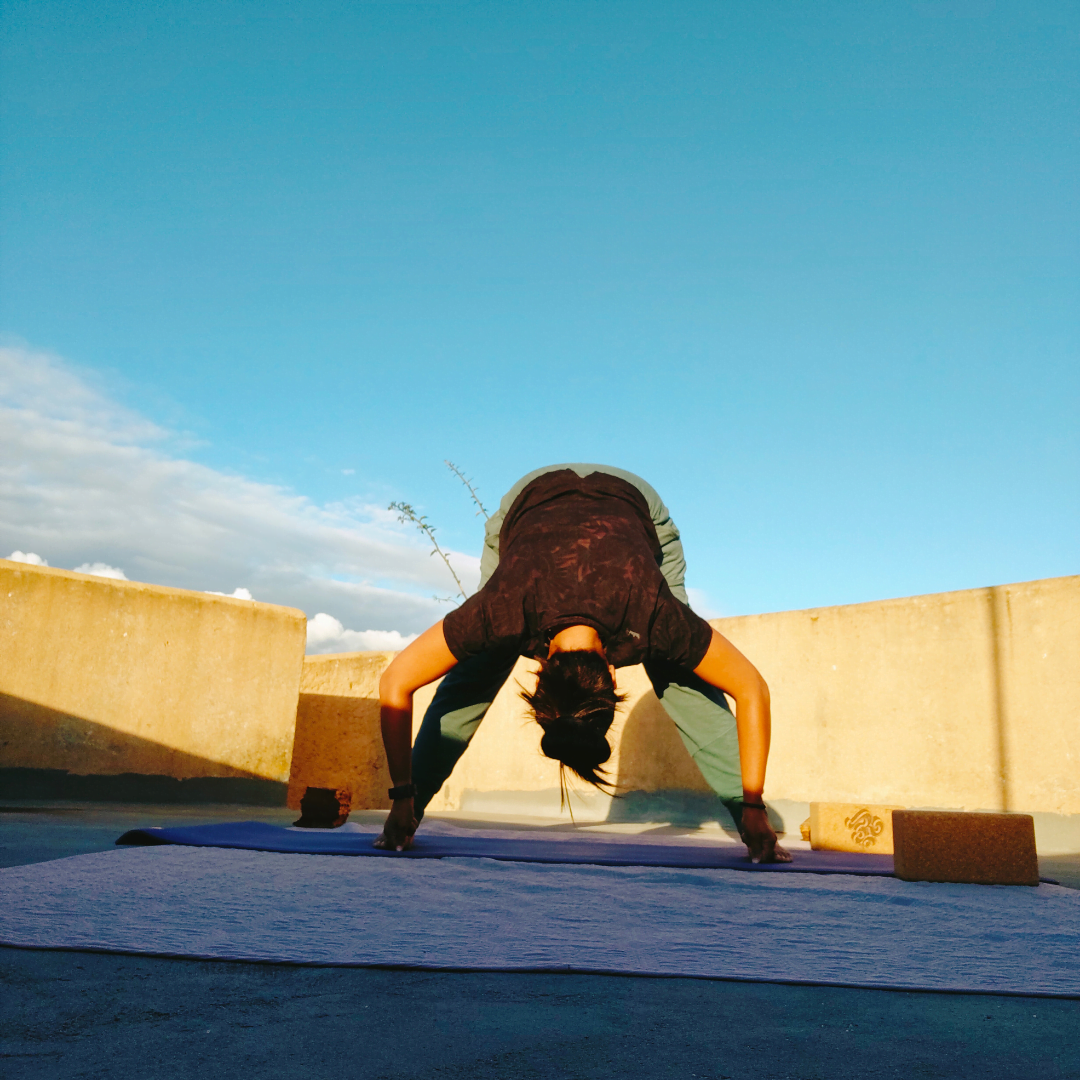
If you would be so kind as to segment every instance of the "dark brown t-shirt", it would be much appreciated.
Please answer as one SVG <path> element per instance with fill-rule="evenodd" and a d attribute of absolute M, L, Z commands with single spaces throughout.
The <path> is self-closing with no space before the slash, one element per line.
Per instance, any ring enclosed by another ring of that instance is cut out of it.
<path fill-rule="evenodd" d="M 573 624 L 594 626 L 605 645 L 608 662 L 617 668 L 652 660 L 667 660 L 689 669 L 697 668 L 709 647 L 712 631 L 708 624 L 673 596 L 659 569 L 660 548 L 647 503 L 636 487 L 611 474 L 595 473 L 583 478 L 570 469 L 543 474 L 522 491 L 508 512 L 500 531 L 500 563 L 483 589 L 446 617 L 443 626 L 448 647 L 459 661 L 482 652 L 495 651 L 545 658 L 552 635 Z"/>

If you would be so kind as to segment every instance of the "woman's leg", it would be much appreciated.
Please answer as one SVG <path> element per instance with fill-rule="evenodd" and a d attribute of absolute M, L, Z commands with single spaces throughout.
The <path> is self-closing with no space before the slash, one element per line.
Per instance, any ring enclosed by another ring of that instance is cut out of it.
<path fill-rule="evenodd" d="M 687 749 L 706 781 L 721 799 L 731 815 L 737 828 L 741 826 L 742 802 L 742 783 L 736 721 L 724 694 L 687 670 L 669 663 L 653 662 L 645 664 L 647 674 L 662 705 L 674 722 Z"/>
<path fill-rule="evenodd" d="M 412 780 L 416 787 L 414 805 L 417 821 L 421 820 L 427 805 L 438 792 L 464 752 L 497 693 L 511 673 L 516 658 L 487 653 L 473 657 L 456 665 L 444 678 L 426 712 L 412 751 Z"/>

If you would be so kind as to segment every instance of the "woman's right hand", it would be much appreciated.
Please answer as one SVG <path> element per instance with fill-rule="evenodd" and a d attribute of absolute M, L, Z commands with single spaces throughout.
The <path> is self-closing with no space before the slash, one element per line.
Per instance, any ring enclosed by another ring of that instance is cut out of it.
<path fill-rule="evenodd" d="M 743 807 L 741 817 L 740 834 L 753 863 L 792 862 L 791 855 L 777 843 L 777 836 L 770 823 L 766 811 L 752 807 Z"/>
<path fill-rule="evenodd" d="M 374 842 L 374 847 L 386 850 L 406 851 L 412 848 L 414 835 L 418 826 L 413 807 L 413 799 L 395 800 L 385 823 L 382 832 Z"/>

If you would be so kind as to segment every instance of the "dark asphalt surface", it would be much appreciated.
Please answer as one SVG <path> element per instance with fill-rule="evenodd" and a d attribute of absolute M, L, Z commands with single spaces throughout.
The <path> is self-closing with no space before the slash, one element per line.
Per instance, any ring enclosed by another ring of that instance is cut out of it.
<path fill-rule="evenodd" d="M 971 1078 L 975 1080 L 1080 1080 L 1080 1001 L 914 993 L 706 981 L 568 975 L 405 972 L 206 962 L 0 948 L 0 1074 L 6 1080 L 47 1077 L 290 1078 L 335 1076 L 395 1080 L 426 1078 L 721 1078 L 744 1080 L 883 1078 Z M 293 817 L 286 811 L 238 807 L 112 807 L 0 815 L 0 865 L 13 865 L 108 848 L 119 833 L 137 825 L 252 818 L 284 823 Z M 1053 860 L 1056 875 L 1080 885 L 1080 859 Z"/>

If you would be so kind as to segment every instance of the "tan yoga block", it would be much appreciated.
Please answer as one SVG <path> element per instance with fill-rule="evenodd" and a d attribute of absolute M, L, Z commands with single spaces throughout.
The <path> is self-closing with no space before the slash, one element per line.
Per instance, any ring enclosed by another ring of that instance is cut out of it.
<path fill-rule="evenodd" d="M 893 813 L 894 869 L 896 877 L 911 881 L 1020 885 L 1038 886 L 1039 877 L 1033 817 L 1023 814 L 899 810 Z"/>
<path fill-rule="evenodd" d="M 898 807 L 861 803 L 844 803 L 812 802 L 810 806 L 809 837 L 812 849 L 851 852 L 868 852 L 876 854 L 893 854 L 892 812 Z"/>

